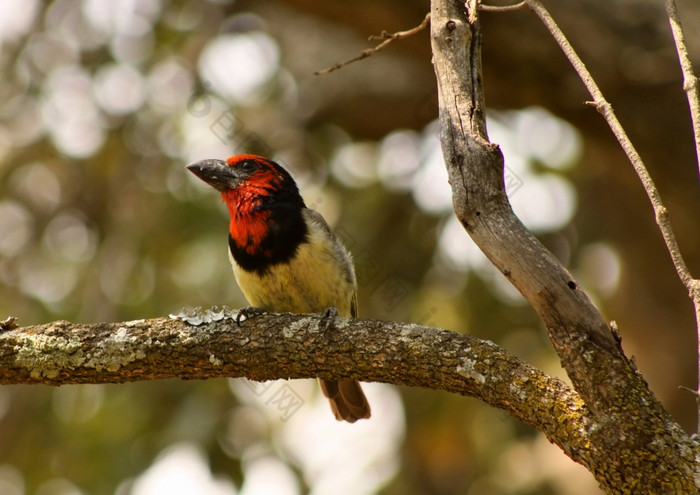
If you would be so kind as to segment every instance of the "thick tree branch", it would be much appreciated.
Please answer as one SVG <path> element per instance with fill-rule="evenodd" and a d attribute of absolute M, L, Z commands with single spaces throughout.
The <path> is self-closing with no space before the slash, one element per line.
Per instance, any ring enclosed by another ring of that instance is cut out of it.
<path fill-rule="evenodd" d="M 115 383 L 166 378 L 202 379 L 216 377 L 244 377 L 259 381 L 294 378 L 351 378 L 442 390 L 478 398 L 530 424 L 584 465 L 591 463 L 588 445 L 589 413 L 577 394 L 561 381 L 551 377 L 519 360 L 491 342 L 449 331 L 405 323 L 339 318 L 329 331 L 319 331 L 319 315 L 268 314 L 256 317 L 237 326 L 232 319 L 196 326 L 174 319 L 162 318 L 116 323 L 76 324 L 64 321 L 0 332 L 0 384 L 40 384 Z"/>
<path fill-rule="evenodd" d="M 514 214 L 506 197 L 503 176 L 503 157 L 498 147 L 488 141 L 485 122 L 480 50 L 481 36 L 476 2 L 466 4 L 456 0 L 433 0 L 431 15 L 431 35 L 434 65 L 438 87 L 442 149 L 452 190 L 455 213 L 473 240 L 493 263 L 529 301 L 545 323 L 550 338 L 575 388 L 589 408 L 597 426 L 588 437 L 595 461 L 589 468 L 608 493 L 690 493 L 697 490 L 693 477 L 696 466 L 690 441 L 649 390 L 647 384 L 624 355 L 618 342 L 598 310 L 571 275 L 541 243 L 525 228 Z"/>
<path fill-rule="evenodd" d="M 534 307 L 545 321 L 552 339 L 568 372 L 575 375 L 586 345 L 604 351 L 608 354 L 619 354 L 618 345 L 603 318 L 572 276 L 556 259 L 522 224 L 512 211 L 505 192 L 503 177 L 503 158 L 499 148 L 488 141 L 484 111 L 485 107 L 481 83 L 480 32 L 478 23 L 470 24 L 459 1 L 433 2 L 432 25 L 433 57 L 438 83 L 442 148 L 453 192 L 453 202 L 456 214 L 473 240 Z M 592 397 L 596 387 L 587 375 L 579 378 L 582 396 L 586 397 L 585 390 Z"/>

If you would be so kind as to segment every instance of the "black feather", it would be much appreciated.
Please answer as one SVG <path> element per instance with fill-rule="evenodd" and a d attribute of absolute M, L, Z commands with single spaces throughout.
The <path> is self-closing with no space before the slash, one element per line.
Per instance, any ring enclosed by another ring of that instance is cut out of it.
<path fill-rule="evenodd" d="M 281 172 L 283 178 L 281 183 L 267 189 L 267 194 L 260 197 L 261 201 L 254 207 L 255 211 L 268 211 L 270 214 L 267 233 L 263 240 L 257 245 L 254 253 L 250 253 L 245 246 L 238 245 L 229 233 L 229 249 L 234 259 L 242 269 L 263 275 L 274 265 L 290 261 L 295 255 L 300 245 L 308 240 L 308 228 L 303 218 L 302 211 L 306 207 L 295 182 L 289 173 L 283 168 L 269 160 L 269 165 Z"/>

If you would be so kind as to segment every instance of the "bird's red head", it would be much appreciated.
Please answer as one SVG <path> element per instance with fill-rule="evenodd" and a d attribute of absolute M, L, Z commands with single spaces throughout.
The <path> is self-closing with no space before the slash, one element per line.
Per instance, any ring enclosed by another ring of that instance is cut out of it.
<path fill-rule="evenodd" d="M 225 202 L 232 191 L 255 193 L 262 195 L 290 192 L 298 194 L 298 190 L 292 178 L 285 169 L 273 161 L 257 155 L 243 154 L 230 157 L 226 161 L 215 159 L 204 160 L 188 165 L 187 168 L 205 182 L 221 192 Z"/>
<path fill-rule="evenodd" d="M 229 211 L 230 217 L 230 236 L 232 253 L 237 250 L 247 256 L 263 256 L 273 258 L 280 233 L 287 235 L 285 231 L 298 227 L 298 221 L 301 217 L 301 209 L 305 207 L 295 182 L 289 173 L 282 166 L 271 160 L 257 155 L 243 154 L 232 156 L 226 160 L 210 159 L 201 161 L 188 165 L 187 169 L 208 184 L 218 190 Z"/>
<path fill-rule="evenodd" d="M 188 169 L 202 180 L 219 191 L 232 214 L 236 212 L 249 210 L 263 202 L 277 202 L 282 203 L 303 204 L 297 186 L 290 174 L 283 167 L 271 160 L 257 155 L 243 154 L 230 157 L 226 161 L 215 159 L 208 159 L 188 165 Z"/>

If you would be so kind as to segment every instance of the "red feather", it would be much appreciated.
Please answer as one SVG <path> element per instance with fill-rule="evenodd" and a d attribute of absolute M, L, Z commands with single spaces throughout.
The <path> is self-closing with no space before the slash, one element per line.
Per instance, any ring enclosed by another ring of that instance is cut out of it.
<path fill-rule="evenodd" d="M 261 157 L 254 155 L 237 155 L 226 159 L 229 166 L 234 167 L 246 160 L 254 160 L 260 167 L 256 172 L 246 179 L 235 189 L 222 193 L 222 198 L 227 206 L 230 216 L 230 234 L 234 241 L 249 254 L 255 254 L 259 252 L 260 245 L 267 235 L 269 230 L 271 211 L 256 208 L 271 191 L 280 188 L 284 177 L 280 174 Z"/>

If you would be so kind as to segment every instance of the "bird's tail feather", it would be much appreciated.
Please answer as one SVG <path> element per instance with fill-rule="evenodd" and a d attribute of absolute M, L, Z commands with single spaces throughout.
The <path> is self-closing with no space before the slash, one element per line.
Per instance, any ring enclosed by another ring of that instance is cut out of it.
<path fill-rule="evenodd" d="M 320 387 L 323 393 L 329 400 L 333 412 L 337 420 L 353 423 L 359 419 L 368 419 L 371 415 L 371 410 L 367 400 L 358 381 L 352 380 L 346 380 L 334 381 L 319 379 Z"/>

